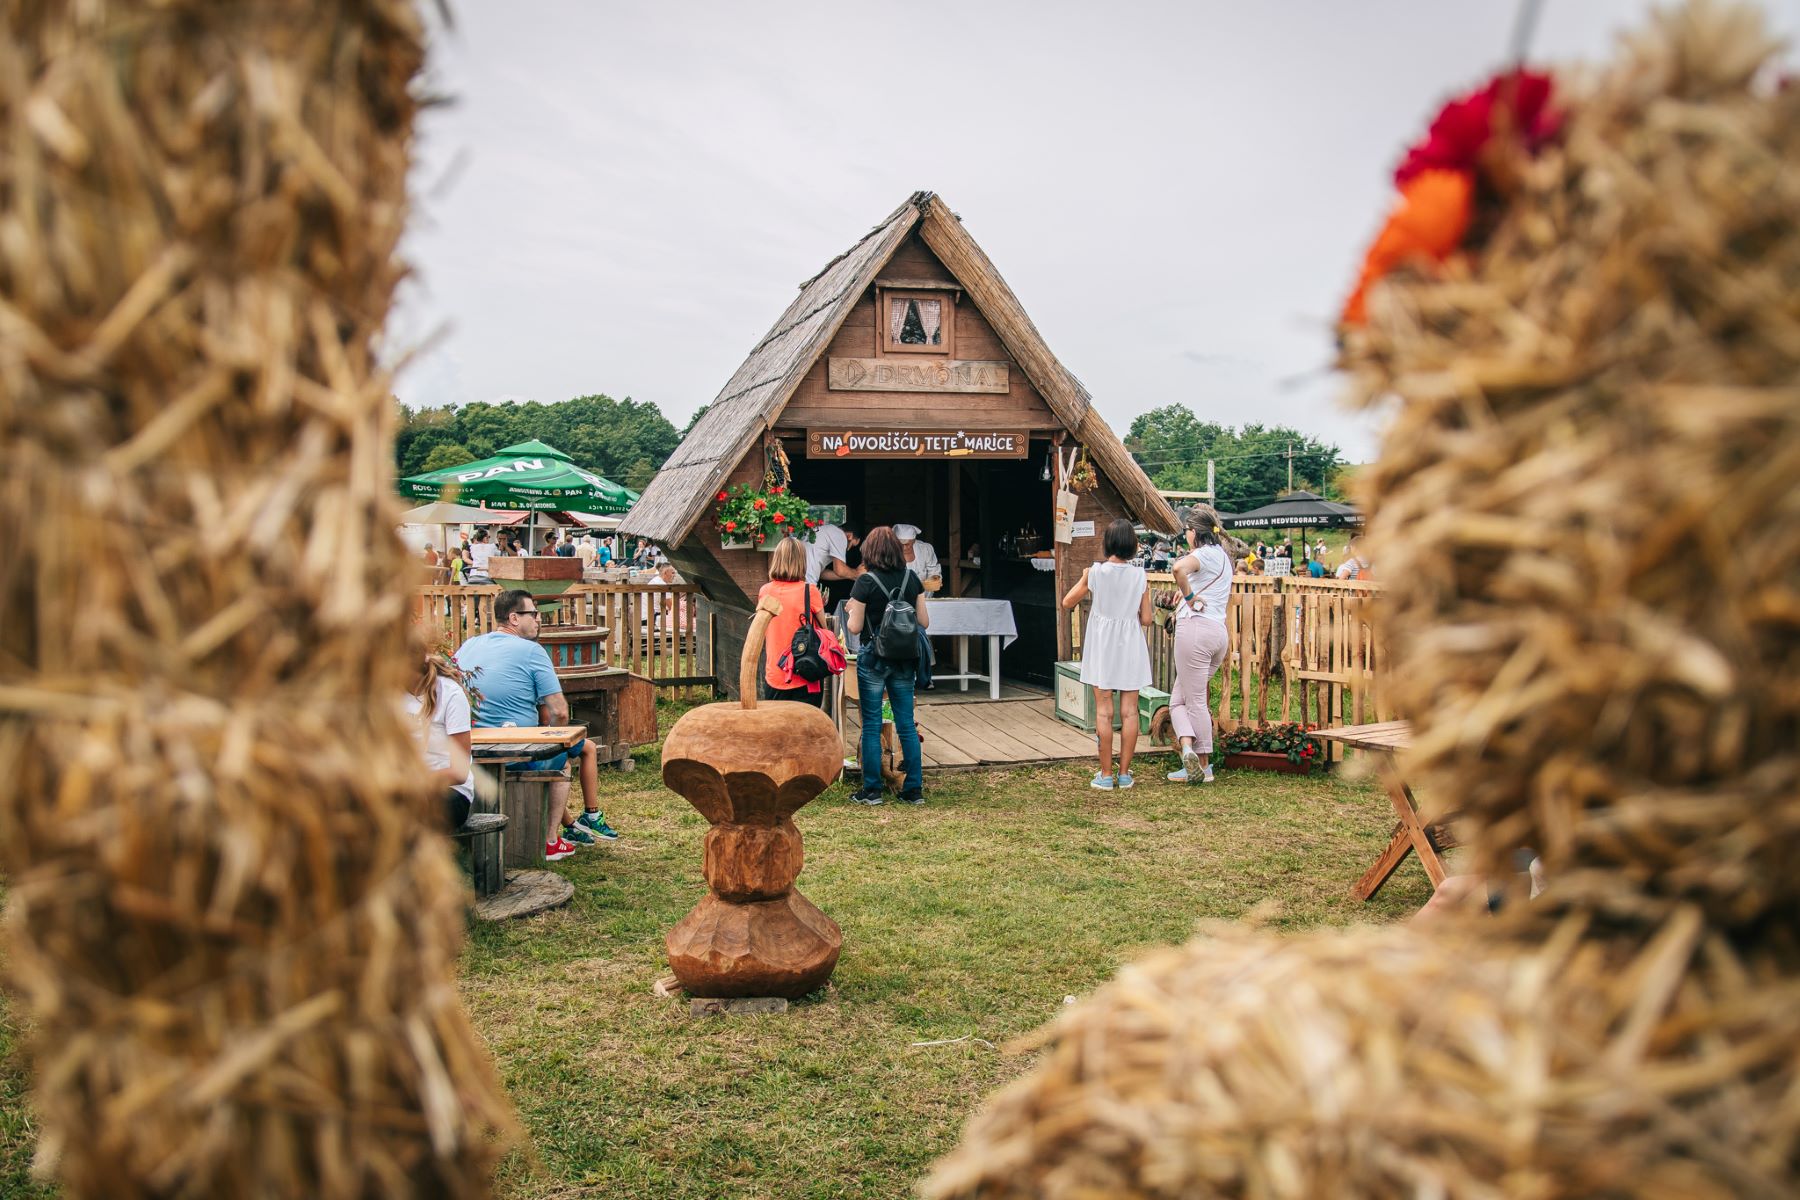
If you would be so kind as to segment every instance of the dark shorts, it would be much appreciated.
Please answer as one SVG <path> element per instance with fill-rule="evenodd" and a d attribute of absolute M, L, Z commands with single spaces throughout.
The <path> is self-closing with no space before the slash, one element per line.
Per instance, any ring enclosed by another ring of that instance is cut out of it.
<path fill-rule="evenodd" d="M 573 756 L 578 758 L 586 744 L 586 739 L 584 738 L 568 749 L 548 758 L 520 763 L 515 769 L 525 771 L 557 771 L 563 769 Z"/>
<path fill-rule="evenodd" d="M 805 686 L 789 689 L 767 688 L 769 700 L 805 703 L 815 707 L 822 707 L 823 689 L 811 693 Z"/>

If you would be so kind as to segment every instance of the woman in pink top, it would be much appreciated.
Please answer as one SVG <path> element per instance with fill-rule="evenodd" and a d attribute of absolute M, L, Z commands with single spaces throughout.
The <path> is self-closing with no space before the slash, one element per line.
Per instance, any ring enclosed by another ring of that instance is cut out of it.
<path fill-rule="evenodd" d="M 824 614 L 822 592 L 806 583 L 808 560 L 805 542 L 792 537 L 784 539 L 772 555 L 770 566 L 770 581 L 759 590 L 758 600 L 766 596 L 775 598 L 782 612 L 771 620 L 766 633 L 764 677 L 772 699 L 798 701 L 820 707 L 823 690 L 791 674 L 780 660 L 789 653 L 794 636 L 801 626 L 803 614 L 810 610 L 815 621 L 822 620 Z"/>

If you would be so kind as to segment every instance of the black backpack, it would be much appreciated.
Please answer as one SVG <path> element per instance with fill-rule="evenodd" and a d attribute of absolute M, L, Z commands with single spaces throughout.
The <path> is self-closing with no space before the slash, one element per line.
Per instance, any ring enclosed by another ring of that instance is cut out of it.
<path fill-rule="evenodd" d="M 886 598 L 886 608 L 874 638 L 874 652 L 885 661 L 917 659 L 919 630 L 915 606 L 904 598 L 907 575 L 903 572 L 898 597 L 883 585 L 878 576 L 871 572 L 870 576 Z"/>
<path fill-rule="evenodd" d="M 806 585 L 802 621 L 792 637 L 787 661 L 791 674 L 808 682 L 822 682 L 831 672 L 822 655 L 822 645 L 811 610 L 810 585 Z"/>

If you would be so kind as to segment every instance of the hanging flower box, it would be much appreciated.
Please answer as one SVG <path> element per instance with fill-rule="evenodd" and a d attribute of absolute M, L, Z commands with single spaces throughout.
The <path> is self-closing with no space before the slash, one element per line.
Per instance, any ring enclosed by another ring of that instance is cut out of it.
<path fill-rule="evenodd" d="M 807 503 L 780 486 L 758 491 L 745 484 L 737 484 L 719 492 L 716 498 L 715 524 L 720 536 L 722 549 L 750 549 L 773 552 L 787 536 L 795 536 L 810 542 L 814 536 L 814 528 L 823 523 L 809 515 Z"/>

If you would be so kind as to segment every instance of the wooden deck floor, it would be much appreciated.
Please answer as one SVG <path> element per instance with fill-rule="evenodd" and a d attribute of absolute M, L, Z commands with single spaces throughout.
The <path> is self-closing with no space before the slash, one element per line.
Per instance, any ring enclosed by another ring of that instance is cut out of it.
<path fill-rule="evenodd" d="M 1095 757 L 1095 738 L 1055 718 L 1053 701 L 1048 696 L 1029 699 L 986 701 L 979 703 L 921 703 L 914 710 L 921 735 L 924 765 L 927 770 L 1028 764 Z M 853 708 L 845 712 L 844 727 L 847 751 L 853 758 L 859 750 L 860 720 Z M 1163 749 L 1150 746 L 1148 738 L 1139 737 L 1139 753 Z"/>

